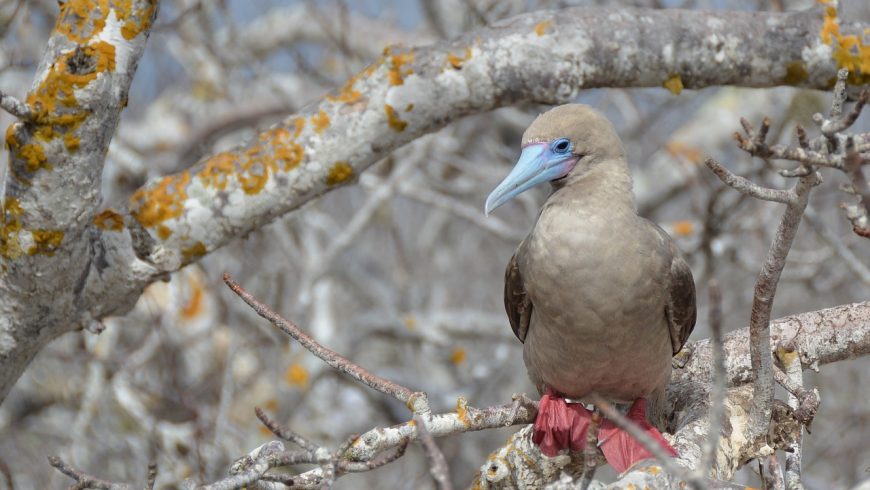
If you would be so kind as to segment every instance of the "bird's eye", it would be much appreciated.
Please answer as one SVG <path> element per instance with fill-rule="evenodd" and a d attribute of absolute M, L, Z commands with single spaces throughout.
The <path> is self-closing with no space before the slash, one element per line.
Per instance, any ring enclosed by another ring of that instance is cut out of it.
<path fill-rule="evenodd" d="M 565 138 L 555 140 L 552 145 L 552 150 L 557 153 L 567 153 L 570 149 L 570 141 Z"/>

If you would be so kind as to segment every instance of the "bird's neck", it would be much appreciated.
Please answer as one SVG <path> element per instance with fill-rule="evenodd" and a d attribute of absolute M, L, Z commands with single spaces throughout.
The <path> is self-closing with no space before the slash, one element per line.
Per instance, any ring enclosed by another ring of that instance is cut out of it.
<path fill-rule="evenodd" d="M 568 199 L 572 201 L 580 200 L 586 203 L 596 203 L 610 207 L 619 206 L 626 206 L 635 209 L 634 196 L 632 190 L 632 179 L 626 162 L 622 159 L 614 159 L 596 163 L 585 172 L 577 176 L 570 175 L 562 181 L 553 183 L 553 192 L 549 200 L 557 200 Z"/>

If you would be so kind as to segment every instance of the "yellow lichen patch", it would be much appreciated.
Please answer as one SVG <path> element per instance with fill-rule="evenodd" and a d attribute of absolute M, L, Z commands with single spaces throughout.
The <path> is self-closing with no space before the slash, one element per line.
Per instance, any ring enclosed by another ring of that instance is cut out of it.
<path fill-rule="evenodd" d="M 662 86 L 675 95 L 679 95 L 683 89 L 683 84 L 681 78 L 679 74 L 675 74 L 666 79 L 662 84 Z"/>
<path fill-rule="evenodd" d="M 344 183 L 351 179 L 354 174 L 353 168 L 351 166 L 347 161 L 338 161 L 329 170 L 326 181 L 327 186 L 332 186 Z"/>
<path fill-rule="evenodd" d="M 334 102 L 351 103 L 356 102 L 362 95 L 360 91 L 355 89 L 354 86 L 360 75 L 355 75 L 345 82 L 337 95 L 327 95 L 326 99 Z"/>
<path fill-rule="evenodd" d="M 662 467 L 653 465 L 646 468 L 646 472 L 654 476 L 660 474 L 662 471 Z"/>
<path fill-rule="evenodd" d="M 28 255 L 43 255 L 52 256 L 56 250 L 60 247 L 64 236 L 64 230 L 45 230 L 37 229 L 31 231 L 33 244 L 28 251 Z"/>
<path fill-rule="evenodd" d="M 22 211 L 19 201 L 13 197 L 7 197 L 4 202 L 0 214 L 0 245 L 0 256 L 9 259 L 15 259 L 21 256 L 22 252 L 18 238 L 20 232 L 22 228 L 20 218 Z"/>
<path fill-rule="evenodd" d="M 156 231 L 157 229 L 157 234 L 160 239 L 165 240 L 169 238 L 172 234 L 173 233 L 171 229 L 167 226 L 162 224 L 157 226 Z"/>
<path fill-rule="evenodd" d="M 311 117 L 311 121 L 314 127 L 315 132 L 318 134 L 322 133 L 325 129 L 329 127 L 330 123 L 330 118 L 322 108 L 317 114 Z"/>
<path fill-rule="evenodd" d="M 300 135 L 304 127 L 305 123 L 305 119 L 300 117 L 299 117 L 294 120 L 294 129 L 293 138 L 298 138 Z"/>
<path fill-rule="evenodd" d="M 108 0 L 71 0 L 61 4 L 60 14 L 55 25 L 55 30 L 74 42 L 83 43 L 102 31 L 105 25 L 106 19 L 110 10 Z"/>
<path fill-rule="evenodd" d="M 777 357 L 783 365 L 787 368 L 792 365 L 795 361 L 799 360 L 799 353 L 795 350 L 789 350 L 779 346 L 776 350 Z"/>
<path fill-rule="evenodd" d="M 51 170 L 52 166 L 48 161 L 42 147 L 34 142 L 21 147 L 18 153 L 20 157 L 24 160 L 25 168 L 30 172 L 34 172 L 41 168 L 47 170 Z"/>
<path fill-rule="evenodd" d="M 157 5 L 156 0 L 153 0 L 147 5 L 142 6 L 134 11 L 130 12 L 126 16 L 126 21 L 121 29 L 122 36 L 127 40 L 131 40 L 150 26 L 154 16 Z"/>
<path fill-rule="evenodd" d="M 673 231 L 676 235 L 683 236 L 688 236 L 692 234 L 694 230 L 694 224 L 690 221 L 684 220 L 675 222 L 672 226 Z"/>
<path fill-rule="evenodd" d="M 625 490 L 637 490 L 637 486 L 636 485 L 632 483 L 628 483 Z"/>
<path fill-rule="evenodd" d="M 407 125 L 407 122 L 400 119 L 397 114 L 394 108 L 390 104 L 385 104 L 385 112 L 387 116 L 387 120 L 389 127 L 398 132 L 403 132 Z"/>
<path fill-rule="evenodd" d="M 110 209 L 106 209 L 95 216 L 93 220 L 94 225 L 100 229 L 114 231 L 120 231 L 123 229 L 124 221 L 122 216 L 118 213 Z"/>
<path fill-rule="evenodd" d="M 405 112 L 410 112 L 413 110 L 414 106 L 414 104 L 413 103 L 409 103 L 405 108 Z"/>
<path fill-rule="evenodd" d="M 284 379 L 288 385 L 301 389 L 306 387 L 309 381 L 309 374 L 307 369 L 298 362 L 294 362 L 285 370 Z"/>
<path fill-rule="evenodd" d="M 223 152 L 215 155 L 208 159 L 203 166 L 197 173 L 200 180 L 205 187 L 212 187 L 219 190 L 225 190 L 228 183 L 229 176 L 233 171 L 235 167 L 236 155 L 230 152 Z"/>
<path fill-rule="evenodd" d="M 413 61 L 415 56 L 412 50 L 404 53 L 397 53 L 393 54 L 393 47 L 387 47 L 384 51 L 384 55 L 387 59 L 388 63 L 388 80 L 391 85 L 402 85 L 404 82 L 404 77 L 413 73 L 412 69 L 403 67 Z"/>
<path fill-rule="evenodd" d="M 77 150 L 80 145 L 80 139 L 72 133 L 67 133 L 63 138 L 63 142 L 68 151 L 72 152 Z"/>
<path fill-rule="evenodd" d="M 822 41 L 833 48 L 832 56 L 838 67 L 848 69 L 850 73 L 848 81 L 852 84 L 859 85 L 870 83 L 870 44 L 864 44 L 862 39 L 857 35 L 841 35 L 836 7 L 828 6 L 825 10 L 825 16 L 820 34 Z"/>
<path fill-rule="evenodd" d="M 250 195 L 257 194 L 264 189 L 269 179 L 270 174 L 276 170 L 276 161 L 263 153 L 264 148 L 254 147 L 243 153 L 241 165 L 241 169 L 237 176 L 242 188 L 245 193 Z"/>
<path fill-rule="evenodd" d="M 534 30 L 537 36 L 542 36 L 547 33 L 548 29 L 551 27 L 552 23 L 550 20 L 545 20 L 536 24 Z"/>
<path fill-rule="evenodd" d="M 20 123 L 15 122 L 9 125 L 6 130 L 4 143 L 7 150 L 13 150 L 19 147 L 20 143 L 16 135 L 17 127 Z"/>
<path fill-rule="evenodd" d="M 453 347 L 450 357 L 450 360 L 453 364 L 458 365 L 462 364 L 466 361 L 467 353 L 465 349 L 461 347 Z"/>
<path fill-rule="evenodd" d="M 141 224 L 146 227 L 154 227 L 167 220 L 181 216 L 184 210 L 184 203 L 187 198 L 187 192 L 186 187 L 190 181 L 190 173 L 186 171 L 180 174 L 167 176 L 148 188 L 137 191 L 131 197 L 131 215 Z"/>
<path fill-rule="evenodd" d="M 188 247 L 182 249 L 182 259 L 185 264 L 189 263 L 198 258 L 203 256 L 207 253 L 207 249 L 205 245 L 201 242 L 197 241 L 192 245 Z"/>
<path fill-rule="evenodd" d="M 180 316 L 182 319 L 189 320 L 198 316 L 203 311 L 204 299 L 204 294 L 202 284 L 196 279 L 192 277 L 190 281 L 189 280 L 190 290 L 189 297 L 180 312 Z"/>
<path fill-rule="evenodd" d="M 465 62 L 472 58 L 472 50 L 470 46 L 465 49 L 464 56 L 459 56 L 455 55 L 451 52 L 448 52 L 447 57 L 447 63 L 455 69 L 460 70 Z"/>
<path fill-rule="evenodd" d="M 465 426 L 470 425 L 471 422 L 469 418 L 468 409 L 468 403 L 466 398 L 462 396 L 457 398 L 456 407 L 456 411 L 459 419 Z"/>

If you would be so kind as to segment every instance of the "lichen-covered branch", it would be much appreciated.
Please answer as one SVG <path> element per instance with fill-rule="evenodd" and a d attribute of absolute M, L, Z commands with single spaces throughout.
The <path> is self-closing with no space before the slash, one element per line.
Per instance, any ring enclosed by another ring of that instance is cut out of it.
<path fill-rule="evenodd" d="M 95 222 L 111 228 L 121 223 L 97 214 L 104 159 L 122 110 L 157 9 L 157 0 L 70 0 L 60 4 L 60 12 L 32 86 L 17 115 L 25 118 L 10 124 L 4 136 L 9 155 L 8 172 L 0 193 L 0 374 L 0 401 L 37 351 L 51 339 L 74 328 L 89 327 L 96 317 L 89 310 L 86 289 L 89 282 L 111 282 L 119 273 L 109 269 L 127 270 L 135 264 L 119 255 L 107 260 Z M 103 299 L 115 308 L 129 309 L 136 295 L 114 296 L 103 289 Z"/>
<path fill-rule="evenodd" d="M 13 169 L 18 177 L 38 183 L 29 189 L 53 188 L 63 181 L 72 194 L 24 192 L 24 200 L 7 190 L 2 234 L 4 283 L 25 286 L 2 291 L 4 316 L 0 324 L 0 396 L 4 395 L 34 354 L 53 337 L 104 316 L 126 312 L 147 284 L 345 183 L 395 149 L 464 116 L 526 101 L 557 103 L 571 100 L 582 89 L 596 87 L 664 87 L 672 91 L 718 85 L 768 86 L 787 85 L 824 88 L 843 64 L 856 65 L 845 40 L 861 34 L 866 25 L 840 22 L 835 10 L 820 8 L 795 13 L 745 12 L 699 12 L 668 10 L 578 8 L 523 14 L 451 41 L 420 48 L 388 48 L 378 61 L 347 81 L 342 88 L 262 134 L 246 146 L 207 157 L 187 171 L 152 181 L 133 195 L 128 210 L 108 210 L 97 214 L 99 172 L 103 156 L 150 22 L 138 22 L 153 11 L 153 2 L 133 2 L 132 10 L 103 16 L 115 3 L 80 0 L 64 3 L 63 14 L 81 21 L 75 30 L 81 50 L 71 50 L 69 41 L 52 41 L 41 73 L 76 71 L 63 79 L 100 88 L 99 93 L 76 86 L 75 95 L 88 94 L 70 107 L 66 91 L 44 93 L 58 94 L 63 136 L 52 135 L 49 155 L 74 153 L 80 164 L 46 167 L 37 149 L 26 144 L 36 127 L 13 125 Z M 114 66 L 103 44 L 115 30 L 127 44 L 115 50 Z M 87 104 L 94 105 L 92 115 L 75 122 Z M 98 5 L 89 15 L 72 16 L 72 12 Z M 50 304 L 51 318 L 36 316 Z M 55 214 L 37 213 L 37 208 L 55 210 Z M 32 292 L 25 299 L 11 290 Z M 89 138 L 77 138 L 86 128 Z"/>

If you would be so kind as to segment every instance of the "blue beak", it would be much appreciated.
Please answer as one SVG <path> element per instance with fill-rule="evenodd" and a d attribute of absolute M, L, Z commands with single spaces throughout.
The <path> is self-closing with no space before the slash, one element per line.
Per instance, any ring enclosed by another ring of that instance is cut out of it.
<path fill-rule="evenodd" d="M 576 156 L 569 154 L 559 154 L 552 152 L 548 143 L 538 143 L 525 146 L 519 159 L 510 173 L 487 197 L 485 205 L 485 213 L 488 214 L 519 194 L 539 184 L 555 180 L 565 176 L 573 167 L 577 160 Z"/>

